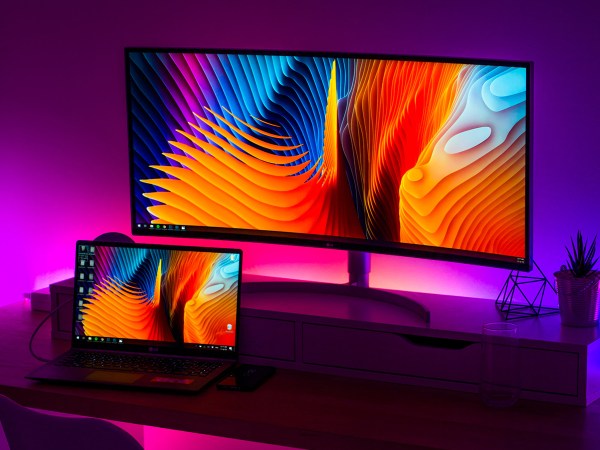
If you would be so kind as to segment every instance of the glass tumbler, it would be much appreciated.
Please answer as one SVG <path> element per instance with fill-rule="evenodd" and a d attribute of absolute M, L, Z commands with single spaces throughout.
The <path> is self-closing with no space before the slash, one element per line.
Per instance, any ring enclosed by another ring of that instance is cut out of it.
<path fill-rule="evenodd" d="M 488 406 L 500 408 L 513 406 L 519 398 L 520 388 L 519 343 L 516 324 L 507 322 L 484 324 L 482 331 L 482 359 L 480 392 L 483 403 Z"/>

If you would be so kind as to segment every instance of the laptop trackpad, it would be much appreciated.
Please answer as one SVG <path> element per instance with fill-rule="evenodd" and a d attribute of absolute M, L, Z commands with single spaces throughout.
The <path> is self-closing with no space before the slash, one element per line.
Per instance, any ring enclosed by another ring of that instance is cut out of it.
<path fill-rule="evenodd" d="M 91 373 L 85 377 L 85 381 L 108 383 L 132 384 L 144 376 L 143 374 L 135 374 L 119 372 L 114 372 L 102 370 L 96 370 Z"/>

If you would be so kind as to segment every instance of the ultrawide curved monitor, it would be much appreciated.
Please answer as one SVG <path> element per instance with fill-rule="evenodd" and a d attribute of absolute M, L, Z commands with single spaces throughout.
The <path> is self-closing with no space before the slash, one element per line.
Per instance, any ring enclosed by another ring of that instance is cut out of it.
<path fill-rule="evenodd" d="M 126 49 L 126 58 L 133 234 L 212 238 L 313 246 L 460 261 L 509 268 L 528 269 L 531 263 L 530 210 L 530 64 L 522 62 L 479 61 L 364 55 L 157 49 Z"/>

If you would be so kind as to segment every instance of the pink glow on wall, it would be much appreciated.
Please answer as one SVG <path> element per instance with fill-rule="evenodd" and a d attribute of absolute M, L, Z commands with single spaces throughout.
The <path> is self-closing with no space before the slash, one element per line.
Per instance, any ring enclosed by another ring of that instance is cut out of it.
<path fill-rule="evenodd" d="M 38 290 L 49 286 L 50 284 L 73 277 L 73 267 L 67 267 L 47 273 L 43 273 L 35 277 L 34 283 L 33 290 Z"/>
<path fill-rule="evenodd" d="M 405 258 L 399 261 L 392 256 L 382 255 L 375 255 L 372 262 L 371 286 L 387 289 L 399 289 L 414 292 L 421 292 L 480 298 L 496 298 L 509 271 L 498 270 L 462 264 L 457 264 L 440 261 L 430 261 Z"/>
<path fill-rule="evenodd" d="M 348 281 L 346 252 L 319 249 L 303 248 L 275 245 L 263 245 L 255 250 L 263 249 L 257 252 L 249 249 L 247 260 L 244 264 L 247 273 L 301 280 L 310 280 L 322 282 L 343 283 Z"/>

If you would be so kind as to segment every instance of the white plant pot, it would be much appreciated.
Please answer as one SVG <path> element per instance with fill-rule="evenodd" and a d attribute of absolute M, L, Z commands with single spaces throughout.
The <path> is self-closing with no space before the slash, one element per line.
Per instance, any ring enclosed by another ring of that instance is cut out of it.
<path fill-rule="evenodd" d="M 562 324 L 567 326 L 580 327 L 592 327 L 598 325 L 599 311 L 598 296 L 599 293 L 600 271 L 592 271 L 588 276 L 579 278 L 575 277 L 567 270 L 555 272 L 556 285 L 558 296 L 559 308 Z"/>

